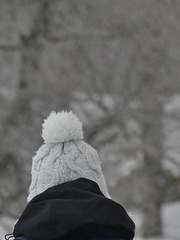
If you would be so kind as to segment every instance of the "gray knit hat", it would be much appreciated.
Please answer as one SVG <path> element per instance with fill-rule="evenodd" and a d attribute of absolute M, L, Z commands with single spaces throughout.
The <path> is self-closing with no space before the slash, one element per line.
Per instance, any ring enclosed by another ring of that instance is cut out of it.
<path fill-rule="evenodd" d="M 74 180 L 83 177 L 91 180 L 96 182 L 99 186 L 102 192 L 106 197 L 110 198 L 107 188 L 105 180 L 102 172 L 100 160 L 96 151 L 96 150 L 82 140 L 83 138 L 82 124 L 79 120 L 76 115 L 71 112 L 66 112 L 62 111 L 57 113 L 52 111 L 49 116 L 42 125 L 42 136 L 44 140 L 44 145 L 41 146 L 33 158 L 32 169 L 31 173 L 32 175 L 32 180 L 29 191 L 28 202 L 37 195 L 49 188 L 58 184 Z"/>

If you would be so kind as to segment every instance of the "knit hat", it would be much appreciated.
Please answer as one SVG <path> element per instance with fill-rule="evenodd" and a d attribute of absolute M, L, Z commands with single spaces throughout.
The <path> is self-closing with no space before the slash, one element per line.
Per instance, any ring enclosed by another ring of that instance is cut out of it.
<path fill-rule="evenodd" d="M 93 181 L 97 183 L 99 187 L 102 192 L 106 197 L 110 198 L 102 171 L 101 167 L 101 163 L 96 150 L 82 140 L 83 138 L 82 124 L 76 116 L 72 112 L 62 111 L 57 113 L 52 111 L 49 116 L 42 125 L 42 138 L 44 139 L 44 143 L 39 149 L 33 159 L 31 175 L 32 173 L 32 179 L 29 191 L 28 202 L 36 196 L 51 187 L 62 183 L 72 181 L 82 177 Z"/>

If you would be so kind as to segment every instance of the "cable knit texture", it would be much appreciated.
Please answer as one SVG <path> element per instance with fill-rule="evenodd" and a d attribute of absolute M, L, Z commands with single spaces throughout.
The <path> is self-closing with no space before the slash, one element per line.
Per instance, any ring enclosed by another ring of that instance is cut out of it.
<path fill-rule="evenodd" d="M 40 147 L 33 159 L 31 175 L 32 173 L 32 179 L 29 191 L 28 202 L 37 195 L 41 193 L 47 189 L 58 184 L 70 181 L 75 180 L 82 177 L 89 179 L 96 182 L 99 186 L 102 192 L 106 197 L 110 198 L 102 171 L 101 167 L 101 163 L 98 155 L 95 149 L 83 141 L 79 140 L 73 139 L 73 132 L 75 132 L 75 136 L 79 136 L 78 135 L 78 131 L 76 127 L 79 127 L 79 131 L 82 131 L 82 128 L 81 123 L 76 122 L 79 121 L 76 116 L 74 119 L 75 123 L 73 121 L 72 112 L 70 112 L 70 119 L 67 112 L 65 113 L 67 118 L 62 121 L 59 121 L 59 126 L 57 123 L 58 122 L 57 118 L 55 119 L 56 123 L 54 128 L 53 124 L 52 117 L 49 116 L 45 121 L 48 126 L 48 119 L 51 119 L 51 124 L 54 133 L 56 137 L 58 131 L 58 138 L 62 141 L 49 143 L 46 143 Z M 71 133 L 71 139 L 72 140 L 63 142 L 62 143 L 63 139 L 60 133 L 60 129 L 65 129 L 62 131 L 66 141 L 68 138 L 68 133 Z M 54 139 L 51 134 L 50 130 L 48 128 L 48 133 L 51 138 Z M 60 112 L 58 117 L 62 117 L 61 112 Z M 82 139 L 82 132 L 79 135 Z M 64 131 L 68 128 L 68 132 Z M 64 123 L 66 127 L 63 126 Z M 44 127 L 44 132 L 46 129 Z M 46 132 L 43 134 L 46 135 Z"/>

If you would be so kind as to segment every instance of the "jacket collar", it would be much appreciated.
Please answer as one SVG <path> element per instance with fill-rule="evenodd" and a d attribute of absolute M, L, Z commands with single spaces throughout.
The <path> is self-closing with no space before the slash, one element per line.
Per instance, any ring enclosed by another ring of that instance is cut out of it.
<path fill-rule="evenodd" d="M 96 183 L 90 180 L 83 178 L 79 178 L 79 179 L 52 187 L 40 194 L 30 201 L 14 228 L 14 237 L 26 236 L 31 239 L 40 240 L 57 240 L 61 239 L 63 240 L 92 239 L 99 236 L 129 239 L 133 239 L 135 226 L 133 222 L 123 207 L 119 204 L 110 199 L 106 198 L 102 193 Z"/>

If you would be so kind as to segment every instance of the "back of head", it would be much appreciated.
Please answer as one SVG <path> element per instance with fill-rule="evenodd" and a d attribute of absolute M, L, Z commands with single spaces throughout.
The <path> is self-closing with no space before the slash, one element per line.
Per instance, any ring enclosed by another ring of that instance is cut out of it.
<path fill-rule="evenodd" d="M 44 120 L 42 132 L 42 136 L 44 140 L 44 144 L 40 147 L 33 159 L 31 175 L 32 173 L 32 180 L 29 191 L 28 202 L 36 196 L 51 187 L 62 183 L 70 181 L 75 180 L 82 177 L 96 182 L 105 196 L 110 198 L 102 171 L 101 167 L 101 163 L 98 155 L 95 149 L 83 141 L 83 135 L 82 124 L 79 120 L 76 115 L 71 112 L 62 111 L 57 113 L 55 112 L 51 112 L 48 118 Z"/>
<path fill-rule="evenodd" d="M 93 239 L 99 240 L 104 239 L 133 240 L 135 226 L 125 209 L 121 205 L 110 199 L 105 180 L 102 172 L 100 160 L 95 149 L 83 141 L 83 137 L 82 124 L 77 117 L 71 112 L 66 112 L 62 111 L 57 113 L 52 112 L 43 124 L 42 136 L 44 140 L 44 144 L 39 149 L 33 158 L 32 169 L 32 180 L 29 191 L 28 203 L 22 214 L 14 227 L 13 236 L 22 240 L 60 240 L 58 239 L 66 240 L 81 239 L 86 240 Z"/>

